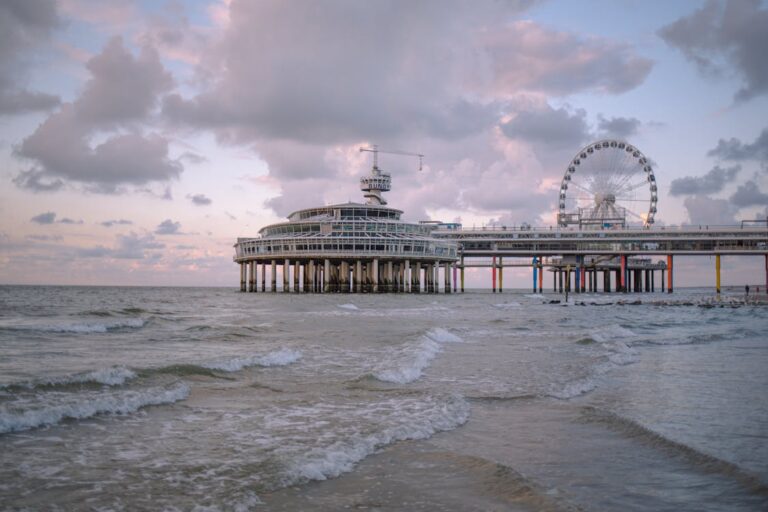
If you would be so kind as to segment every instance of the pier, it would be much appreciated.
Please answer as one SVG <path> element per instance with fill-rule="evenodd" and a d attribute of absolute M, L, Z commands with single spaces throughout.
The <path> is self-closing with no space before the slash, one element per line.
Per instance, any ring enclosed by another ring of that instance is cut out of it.
<path fill-rule="evenodd" d="M 728 256 L 754 256 L 760 258 L 768 294 L 768 220 L 745 221 L 737 226 L 655 226 L 654 219 L 657 212 L 657 184 L 650 162 L 638 149 L 624 141 L 602 140 L 582 148 L 567 167 L 560 187 L 557 226 L 533 227 L 527 225 L 466 228 L 459 224 L 428 221 L 412 223 L 401 220 L 402 211 L 389 207 L 381 193 L 391 190 L 391 176 L 378 167 L 379 147 L 360 148 L 373 154 L 371 174 L 360 179 L 360 186 L 367 203 L 348 203 L 304 209 L 291 214 L 286 222 L 265 226 L 256 237 L 237 238 L 234 260 L 240 267 L 240 290 L 244 292 L 278 292 L 278 275 L 282 279 L 282 292 L 329 293 L 445 293 L 465 292 L 465 269 L 490 267 L 490 290 L 503 294 L 505 267 L 530 267 L 532 292 L 544 293 L 546 272 L 551 274 L 553 291 L 562 293 L 611 292 L 674 292 L 675 256 L 702 256 L 714 258 L 715 290 L 721 292 L 722 260 Z M 420 167 L 423 155 L 396 151 L 391 153 L 418 157 Z M 639 203 L 644 210 L 631 210 Z M 579 191 L 575 199 L 569 190 Z"/>

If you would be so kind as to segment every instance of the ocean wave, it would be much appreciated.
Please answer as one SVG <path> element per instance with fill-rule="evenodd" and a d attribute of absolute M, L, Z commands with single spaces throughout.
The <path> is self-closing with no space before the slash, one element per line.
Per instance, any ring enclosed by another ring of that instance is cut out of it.
<path fill-rule="evenodd" d="M 147 388 L 140 390 L 125 390 L 104 392 L 48 393 L 41 397 L 5 403 L 0 408 L 0 434 L 22 431 L 57 424 L 66 419 L 83 419 L 104 414 L 115 414 L 120 415 L 129 414 L 147 406 L 173 403 L 185 399 L 189 393 L 189 388 L 184 382 L 168 387 Z"/>
<path fill-rule="evenodd" d="M 629 339 L 633 339 L 637 337 L 637 334 L 628 328 L 618 324 L 614 324 L 597 328 L 590 331 L 589 336 L 592 339 L 598 342 L 612 342 L 617 340 L 622 341 Z"/>
<path fill-rule="evenodd" d="M 337 306 L 338 308 L 343 309 L 356 311 L 360 309 L 355 305 L 350 303 L 346 304 L 341 304 Z"/>
<path fill-rule="evenodd" d="M 144 327 L 149 321 L 143 318 L 128 318 L 110 321 L 78 322 L 69 322 L 42 324 L 0 324 L 0 329 L 18 331 L 32 331 L 62 333 L 79 333 L 83 334 L 96 333 L 105 333 L 111 331 L 130 328 L 131 329 L 136 329 Z"/>
<path fill-rule="evenodd" d="M 229 372 L 234 372 L 239 371 L 247 367 L 256 366 L 268 367 L 271 366 L 284 366 L 298 361 L 302 355 L 300 351 L 289 349 L 282 349 L 265 354 L 235 357 L 228 359 L 211 362 L 200 365 L 204 369 L 215 370 Z"/>
<path fill-rule="evenodd" d="M 586 405 L 582 410 L 582 416 L 588 421 L 603 424 L 634 439 L 638 439 L 656 448 L 685 459 L 694 465 L 704 468 L 706 471 L 724 474 L 734 478 L 753 490 L 763 495 L 768 495 L 768 485 L 757 476 L 732 463 L 701 451 L 693 447 L 671 439 L 631 419 L 619 415 L 613 412 Z"/>
<path fill-rule="evenodd" d="M 415 341 L 405 344 L 392 351 L 371 373 L 376 380 L 399 384 L 407 384 L 420 378 L 424 369 L 428 367 L 430 363 L 441 350 L 441 344 L 448 343 L 458 343 L 463 342 L 462 338 L 442 328 L 434 328 L 429 330 Z"/>
<path fill-rule="evenodd" d="M 137 377 L 137 375 L 133 370 L 121 365 L 118 365 L 91 371 L 61 376 L 43 378 L 30 381 L 0 385 L 0 389 L 7 389 L 22 388 L 31 389 L 41 387 L 47 387 L 64 386 L 74 384 L 86 384 L 91 383 L 112 386 L 124 385 L 124 383 Z"/>
<path fill-rule="evenodd" d="M 397 412 L 390 415 L 395 421 L 374 432 L 355 432 L 326 446 L 314 448 L 294 459 L 287 471 L 288 480 L 287 484 L 310 480 L 326 480 L 352 470 L 355 464 L 380 448 L 398 441 L 426 439 L 438 432 L 452 430 L 465 423 L 469 419 L 470 408 L 468 402 L 459 396 L 452 396 L 445 400 L 435 400 L 428 404 L 418 400 L 398 400 L 396 404 L 378 404 L 376 410 L 389 409 Z"/>

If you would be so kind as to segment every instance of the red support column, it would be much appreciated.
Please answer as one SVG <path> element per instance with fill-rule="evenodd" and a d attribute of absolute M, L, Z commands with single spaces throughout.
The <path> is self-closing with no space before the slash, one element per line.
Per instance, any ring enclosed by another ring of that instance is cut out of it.
<path fill-rule="evenodd" d="M 619 292 L 626 292 L 626 284 L 627 255 L 621 255 L 620 258 L 620 284 L 619 282 L 620 287 Z"/>
<path fill-rule="evenodd" d="M 668 280 L 668 293 L 673 293 L 673 255 L 669 254 L 667 257 Z"/>

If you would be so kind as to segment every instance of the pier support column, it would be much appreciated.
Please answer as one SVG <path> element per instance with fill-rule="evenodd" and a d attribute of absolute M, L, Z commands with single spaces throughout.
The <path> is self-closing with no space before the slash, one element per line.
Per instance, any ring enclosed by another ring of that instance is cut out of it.
<path fill-rule="evenodd" d="M 665 291 L 665 276 L 666 272 L 663 268 L 661 271 L 661 292 L 664 293 Z"/>
<path fill-rule="evenodd" d="M 534 295 L 537 291 L 538 285 L 538 276 L 537 257 L 534 256 L 532 262 L 532 267 L 533 287 L 533 291 Z"/>
<path fill-rule="evenodd" d="M 461 293 L 465 293 L 465 272 L 464 261 L 464 257 L 462 254 L 461 258 L 460 279 L 460 289 Z M 766 260 L 767 262 L 767 266 L 768 264 L 768 260 Z M 767 267 L 767 273 L 768 271 L 768 265 Z"/>
<path fill-rule="evenodd" d="M 409 260 L 405 260 L 403 264 L 401 269 L 402 275 L 402 280 L 401 284 L 403 292 L 410 292 L 411 290 L 412 277 L 411 272 L 411 265 Z"/>
<path fill-rule="evenodd" d="M 245 293 L 246 289 L 246 270 L 245 263 L 240 263 L 240 291 Z"/>
<path fill-rule="evenodd" d="M 330 267 L 330 262 L 329 258 L 324 260 L 323 277 L 323 293 L 330 293 L 330 277 L 331 272 Z"/>
<path fill-rule="evenodd" d="M 584 266 L 584 258 L 582 255 L 581 259 L 580 268 L 580 292 L 583 293 L 586 291 L 586 284 L 587 284 L 586 280 L 587 278 L 586 273 L 586 269 Z"/>
<path fill-rule="evenodd" d="M 379 260 L 374 258 L 373 263 L 372 271 L 373 291 L 374 293 L 378 293 L 380 289 L 379 284 Z"/>
<path fill-rule="evenodd" d="M 673 255 L 669 254 L 667 257 L 668 282 L 668 293 L 673 293 Z"/>
<path fill-rule="evenodd" d="M 277 290 L 277 270 L 276 272 L 277 265 L 276 260 L 272 260 L 271 263 L 271 276 L 270 274 L 271 282 L 271 292 L 276 292 Z"/>
<path fill-rule="evenodd" d="M 300 290 L 299 280 L 300 278 L 300 264 L 297 259 L 294 263 L 293 278 L 294 285 L 293 291 L 298 293 Z"/>
<path fill-rule="evenodd" d="M 421 269 L 420 263 L 416 262 L 412 264 L 411 271 L 411 293 L 420 293 L 420 275 Z"/>
<path fill-rule="evenodd" d="M 357 260 L 355 264 L 356 293 L 362 293 L 363 291 L 364 280 L 363 273 L 364 268 L 362 260 Z"/>
<path fill-rule="evenodd" d="M 350 278 L 349 280 L 350 273 L 349 264 L 346 260 L 340 263 L 341 271 L 341 291 L 344 293 L 348 293 L 350 290 Z"/>
<path fill-rule="evenodd" d="M 498 292 L 502 294 L 503 288 L 503 257 L 499 256 L 498 284 Z"/>
<path fill-rule="evenodd" d="M 266 292 L 266 262 L 262 262 L 261 265 L 261 290 L 262 292 Z"/>
<path fill-rule="evenodd" d="M 495 255 L 492 259 L 492 292 L 496 294 L 496 258 Z"/>
<path fill-rule="evenodd" d="M 623 292 L 627 292 L 627 255 L 620 255 L 620 282 L 618 287 L 617 285 L 617 291 Z"/>
<path fill-rule="evenodd" d="M 390 293 L 394 291 L 393 287 L 394 281 L 394 264 L 392 261 L 388 261 L 386 265 L 386 269 L 387 269 L 386 273 L 385 284 L 385 292 Z"/>
<path fill-rule="evenodd" d="M 651 286 L 650 290 L 652 293 L 655 292 L 655 270 L 651 269 L 653 270 L 650 270 L 650 286 Z"/>
<path fill-rule="evenodd" d="M 557 277 L 558 273 L 556 268 L 555 267 L 551 267 L 553 279 L 553 292 L 557 292 Z"/>
<path fill-rule="evenodd" d="M 716 278 L 716 293 L 719 294 L 721 293 L 721 258 L 720 254 L 715 255 Z"/>
<path fill-rule="evenodd" d="M 453 262 L 451 266 L 452 268 L 453 288 L 453 292 L 456 293 L 457 291 L 457 269 L 456 262 Z"/>
<path fill-rule="evenodd" d="M 285 258 L 283 266 L 283 292 L 290 292 L 290 261 Z"/>
<path fill-rule="evenodd" d="M 563 287 L 564 274 L 564 270 L 558 268 L 556 271 L 558 275 L 559 293 L 561 293 L 562 294 L 564 290 Z"/>
<path fill-rule="evenodd" d="M 445 289 L 444 293 L 449 294 L 451 293 L 451 269 L 452 265 L 446 261 L 444 264 L 444 281 Z"/>
<path fill-rule="evenodd" d="M 543 262 L 543 258 L 539 256 L 538 260 L 538 264 L 539 286 L 539 294 L 543 293 L 544 268 Z"/>

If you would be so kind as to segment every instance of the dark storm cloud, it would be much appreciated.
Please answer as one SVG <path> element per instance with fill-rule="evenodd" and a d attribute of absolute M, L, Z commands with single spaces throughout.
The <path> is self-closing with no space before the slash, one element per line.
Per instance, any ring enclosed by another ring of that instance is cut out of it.
<path fill-rule="evenodd" d="M 550 145 L 554 146 L 571 148 L 575 151 L 586 140 L 590 137 L 589 127 L 586 122 L 586 111 L 578 110 L 572 113 L 564 108 L 554 109 L 547 105 L 543 108 L 538 110 L 522 111 L 511 120 L 501 125 L 502 132 L 509 138 L 524 140 L 530 142 Z"/>
<path fill-rule="evenodd" d="M 59 24 L 59 20 L 55 2 L 51 0 L 30 1 L 22 0 L 7 0 L 0 3 L 0 116 L 52 109 L 60 103 L 59 97 L 40 92 L 30 91 L 22 87 L 20 79 L 24 76 L 27 65 L 26 59 L 43 41 L 47 40 L 50 34 Z"/>
<path fill-rule="evenodd" d="M 187 196 L 192 202 L 194 204 L 200 206 L 206 206 L 211 204 L 212 200 L 203 194 L 194 194 L 196 195 Z"/>
<path fill-rule="evenodd" d="M 734 194 L 729 198 L 732 204 L 739 208 L 744 208 L 754 206 L 768 207 L 768 194 L 762 192 L 754 181 L 751 180 L 739 186 Z"/>
<path fill-rule="evenodd" d="M 676 179 L 671 182 L 669 194 L 673 196 L 710 194 L 722 191 L 725 186 L 733 181 L 742 167 L 738 166 L 723 168 L 716 166 L 714 167 L 704 175 L 696 177 L 690 176 Z"/>
<path fill-rule="evenodd" d="M 56 214 L 57 213 L 49 211 L 49 212 L 42 213 L 38 215 L 31 218 L 30 221 L 40 224 L 52 224 L 55 222 Z"/>
<path fill-rule="evenodd" d="M 743 86 L 735 93 L 736 101 L 744 101 L 768 92 L 768 61 L 765 57 L 765 50 L 768 46 L 768 11 L 759 0 L 729 0 L 725 2 L 711 0 L 688 16 L 684 17 L 661 29 L 658 34 L 670 45 L 677 48 L 705 74 L 710 75 L 724 74 L 729 69 L 734 71 L 743 79 Z"/>
<path fill-rule="evenodd" d="M 160 235 L 170 235 L 183 234 L 179 231 L 181 227 L 180 222 L 175 222 L 170 219 L 166 219 L 158 225 L 154 233 Z"/>
<path fill-rule="evenodd" d="M 642 123 L 637 118 L 613 117 L 609 119 L 602 116 L 603 115 L 598 115 L 598 129 L 603 135 L 622 139 L 627 139 L 637 134 Z"/>
<path fill-rule="evenodd" d="M 42 123 L 33 134 L 24 139 L 16 151 L 17 156 L 33 161 L 32 167 L 16 176 L 13 182 L 18 186 L 35 191 L 56 191 L 69 182 L 80 184 L 90 191 L 105 193 L 115 193 L 121 191 L 120 185 L 141 185 L 154 181 L 166 181 L 179 176 L 184 169 L 180 162 L 169 158 L 169 140 L 157 134 L 142 134 L 136 124 L 149 115 L 160 94 L 173 84 L 170 76 L 163 68 L 155 51 L 145 47 L 137 58 L 124 49 L 121 39 L 117 38 L 110 41 L 101 54 L 94 56 L 87 65 L 93 77 L 86 84 L 83 94 L 74 102 L 65 104 Z M 128 132 L 113 133 L 97 144 L 91 142 L 94 135 L 113 130 L 121 126 L 129 128 Z"/>
<path fill-rule="evenodd" d="M 754 160 L 768 162 L 768 129 L 764 129 L 754 142 L 750 144 L 745 144 L 735 137 L 728 140 L 720 139 L 716 147 L 708 152 L 708 156 L 713 156 L 725 160 L 737 161 Z"/>

